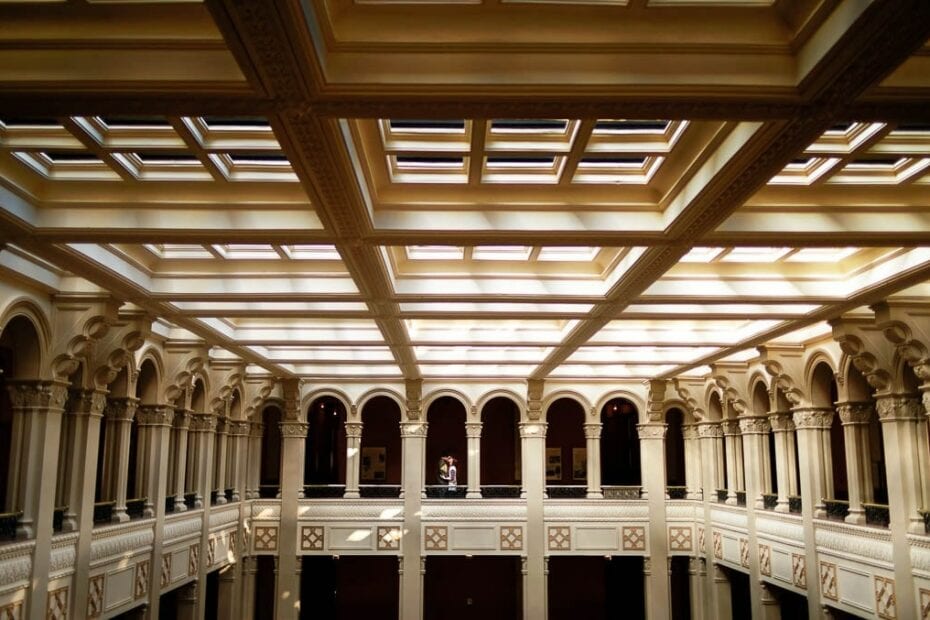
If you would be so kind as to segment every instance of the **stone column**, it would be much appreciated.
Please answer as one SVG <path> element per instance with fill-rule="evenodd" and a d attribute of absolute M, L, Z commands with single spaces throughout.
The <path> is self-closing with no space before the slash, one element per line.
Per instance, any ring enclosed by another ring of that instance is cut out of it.
<path fill-rule="evenodd" d="M 69 513 L 72 513 L 73 531 L 78 531 L 79 535 L 75 545 L 75 554 L 73 583 L 88 583 L 96 480 L 96 469 L 99 451 L 99 433 L 106 401 L 106 392 L 102 390 L 82 390 L 72 394 L 72 408 L 69 413 L 73 418 L 73 435 L 75 442 L 72 461 L 69 466 L 71 483 L 68 496 Z M 87 605 L 88 588 L 73 588 L 73 610 L 85 610 Z"/>
<path fill-rule="evenodd" d="M 197 620 L 203 616 L 198 615 L 198 593 L 197 582 L 195 581 L 180 587 L 178 590 L 177 601 L 177 620 Z"/>
<path fill-rule="evenodd" d="M 688 570 L 689 578 L 690 606 L 690 616 L 691 620 L 704 620 L 704 584 L 706 577 L 706 559 L 695 557 L 690 557 Z"/>
<path fill-rule="evenodd" d="M 790 449 L 790 446 L 794 428 L 790 412 L 774 412 L 769 415 L 769 423 L 774 436 L 777 486 L 778 490 L 775 511 L 785 513 L 789 512 L 789 501 L 790 487 L 789 476 L 793 476 L 794 456 Z"/>
<path fill-rule="evenodd" d="M 723 463 L 721 446 L 723 437 L 721 425 L 713 422 L 702 422 L 697 425 L 697 429 L 701 444 L 702 467 L 700 471 L 704 472 L 705 476 L 702 482 L 705 502 L 716 502 L 716 490 L 723 487 Z"/>
<path fill-rule="evenodd" d="M 188 440 L 188 434 L 191 416 L 189 411 L 183 410 L 176 410 L 174 417 L 174 431 L 176 435 L 175 450 L 175 476 L 173 480 L 174 512 L 182 512 L 188 510 L 185 502 L 187 470 Z"/>
<path fill-rule="evenodd" d="M 898 618 L 915 618 L 919 616 L 915 603 L 916 597 L 908 534 L 923 534 L 923 523 L 918 511 L 922 493 L 920 478 L 921 474 L 915 466 L 920 460 L 917 435 L 919 431 L 924 430 L 920 400 L 914 395 L 885 395 L 877 398 L 877 409 L 881 423 L 886 459 L 891 537 L 894 557 L 895 589 Z"/>
<path fill-rule="evenodd" d="M 731 596 L 731 589 L 728 576 L 723 568 L 714 562 L 713 568 L 714 602 L 715 620 L 733 620 Z"/>
<path fill-rule="evenodd" d="M 105 435 L 105 455 L 104 476 L 107 499 L 115 502 L 112 519 L 115 522 L 124 522 L 129 520 L 126 508 L 128 485 L 129 446 L 132 429 L 132 424 L 139 401 L 135 398 L 127 397 L 123 398 L 109 398 L 104 413 L 108 426 Z"/>
<path fill-rule="evenodd" d="M 869 436 L 869 421 L 874 412 L 871 402 L 848 402 L 838 404 L 837 409 L 843 428 L 845 442 L 845 456 L 848 475 L 849 512 L 845 520 L 849 523 L 865 524 L 865 514 L 862 504 L 872 501 L 873 487 L 871 467 L 871 452 Z"/>
<path fill-rule="evenodd" d="M 242 583 L 240 614 L 242 618 L 252 617 L 253 611 L 255 607 L 256 577 L 257 572 L 256 559 L 253 555 L 241 558 L 242 567 L 243 585 Z"/>
<path fill-rule="evenodd" d="M 210 483 L 213 479 L 214 453 L 215 443 L 214 436 L 216 429 L 217 417 L 211 414 L 194 414 L 191 425 L 191 432 L 195 431 L 198 438 L 196 480 L 197 487 L 204 494 L 202 498 L 203 517 L 200 541 L 201 556 L 197 571 L 196 618 L 203 618 L 205 613 L 207 572 L 209 568 L 205 560 L 205 551 L 209 545 L 210 523 L 209 517 L 211 512 L 212 504 L 209 489 Z"/>
<path fill-rule="evenodd" d="M 834 413 L 831 408 L 798 408 L 793 411 L 793 420 L 797 433 L 800 474 L 800 492 L 802 500 L 802 518 L 806 565 L 810 575 L 817 575 L 818 562 L 813 519 L 826 517 L 825 506 L 823 502 L 826 472 L 824 458 L 824 437 L 829 443 L 829 431 Z M 808 583 L 815 585 L 807 589 L 808 614 L 813 618 L 819 617 L 821 606 L 820 590 L 816 585 L 817 581 L 808 576 Z"/>
<path fill-rule="evenodd" d="M 781 614 L 779 601 L 773 595 L 769 587 L 763 582 L 759 582 L 761 594 L 762 610 L 762 620 L 781 620 Z"/>
<path fill-rule="evenodd" d="M 229 565 L 220 570 L 218 577 L 217 600 L 217 618 L 244 618 L 249 616 L 244 608 L 240 608 L 236 603 L 237 595 L 240 589 L 235 578 L 235 572 L 234 565 Z"/>
<path fill-rule="evenodd" d="M 739 423 L 743 446 L 743 453 L 745 461 L 745 470 L 747 474 L 747 504 L 752 503 L 755 509 L 760 510 L 764 508 L 762 495 L 765 490 L 763 468 L 766 464 L 761 460 L 764 453 L 763 447 L 767 439 L 767 435 L 770 430 L 769 423 L 765 416 L 752 416 L 740 418 Z"/>
<path fill-rule="evenodd" d="M 726 470 L 727 504 L 734 505 L 737 503 L 737 499 L 736 492 L 739 488 L 738 479 L 738 445 L 740 441 L 738 420 L 724 420 L 721 424 L 726 445 L 726 460 L 725 464 Z"/>
<path fill-rule="evenodd" d="M 525 620 L 535 620 L 547 617 L 546 579 L 544 558 L 546 546 L 543 506 L 545 487 L 545 443 L 547 423 L 540 421 L 520 422 L 520 429 L 522 445 L 522 481 L 526 499 L 527 520 L 526 527 L 526 571 L 524 581 L 524 607 L 523 616 Z"/>
<path fill-rule="evenodd" d="M 668 563 L 668 536 L 665 506 L 666 500 L 665 486 L 666 478 L 665 455 L 665 437 L 667 425 L 663 423 L 646 423 L 637 426 L 640 441 L 643 478 L 643 486 L 648 494 L 647 504 L 650 517 L 648 532 L 650 557 L 657 567 L 666 567 Z M 669 619 L 670 599 L 670 591 L 668 571 L 660 568 L 647 575 L 646 617 L 652 620 Z"/>
<path fill-rule="evenodd" d="M 216 505 L 228 503 L 225 496 L 225 490 L 227 486 L 226 472 L 228 425 L 228 419 L 224 417 L 219 417 L 217 421 L 214 441 L 216 453 L 214 460 L 216 470 L 213 477 L 217 492 Z"/>
<path fill-rule="evenodd" d="M 190 417 L 189 429 L 187 435 L 187 450 L 185 476 L 185 487 L 187 492 L 193 494 L 194 500 L 193 505 L 194 509 L 203 508 L 204 504 L 202 489 L 199 483 L 200 473 L 204 466 L 200 458 L 203 432 L 198 421 L 202 414 L 191 412 Z"/>
<path fill-rule="evenodd" d="M 603 493 L 601 483 L 601 474 L 600 441 L 602 426 L 599 422 L 597 423 L 584 423 L 584 430 L 586 441 L 586 448 L 587 462 L 586 466 L 587 476 L 587 498 L 603 498 Z"/>
<path fill-rule="evenodd" d="M 360 452 L 360 446 L 363 429 L 362 423 L 358 422 L 345 422 L 347 450 L 346 483 L 344 494 L 344 498 L 360 498 L 359 486 L 361 457 Z"/>
<path fill-rule="evenodd" d="M 467 448 L 467 463 L 468 465 L 466 498 L 481 498 L 480 474 L 481 454 L 481 444 L 482 422 L 466 422 Z"/>
<path fill-rule="evenodd" d="M 301 456 L 308 429 L 307 423 L 290 419 L 280 422 L 282 439 L 281 504 L 281 515 L 278 538 L 279 545 L 276 616 L 279 620 L 295 619 L 299 617 L 300 605 L 300 584 L 297 573 L 298 524 L 299 494 L 303 486 L 303 460 Z"/>
<path fill-rule="evenodd" d="M 247 451 L 247 446 L 249 426 L 248 422 L 229 422 L 228 449 L 228 466 L 227 473 L 228 483 L 232 489 L 232 501 L 237 502 L 241 500 L 245 490 L 245 474 L 248 456 Z"/>
<path fill-rule="evenodd" d="M 418 620 L 422 619 L 423 577 L 419 569 L 421 562 L 421 530 L 422 492 L 424 488 L 424 452 L 427 433 L 427 423 L 419 421 L 419 410 L 407 410 L 407 421 L 401 423 L 403 484 L 403 495 L 405 530 L 401 540 L 402 566 L 407 568 L 401 573 L 400 614 L 401 620 Z"/>
<path fill-rule="evenodd" d="M 250 430 L 248 440 L 248 479 L 246 499 L 259 499 L 260 493 L 261 441 L 264 424 L 255 420 L 250 423 Z"/>
<path fill-rule="evenodd" d="M 702 463 L 701 446 L 698 431 L 698 426 L 694 424 L 683 425 L 683 432 L 685 451 L 686 498 L 690 500 L 702 500 L 700 473 Z"/>
<path fill-rule="evenodd" d="M 144 473 L 142 480 L 145 498 L 145 514 L 155 518 L 150 567 L 160 567 L 162 562 L 162 553 L 164 536 L 165 508 L 167 493 L 167 468 L 169 453 L 169 441 L 174 410 L 172 405 L 148 405 L 140 407 L 136 417 L 140 430 L 145 429 L 145 442 L 140 441 L 138 450 L 145 460 Z M 149 617 L 158 617 L 160 600 L 161 570 L 149 570 L 148 593 L 150 593 L 148 611 Z"/>
<path fill-rule="evenodd" d="M 18 478 L 19 482 L 14 509 L 23 513 L 17 528 L 17 537 L 36 539 L 32 552 L 32 580 L 27 595 L 27 610 L 31 619 L 38 620 L 45 617 L 49 579 L 52 530 L 52 516 L 54 509 L 62 414 L 67 396 L 67 384 L 54 381 L 9 381 L 8 386 L 14 419 L 20 420 L 14 427 L 22 428 L 23 434 L 13 437 L 13 444 L 19 444 Z"/>

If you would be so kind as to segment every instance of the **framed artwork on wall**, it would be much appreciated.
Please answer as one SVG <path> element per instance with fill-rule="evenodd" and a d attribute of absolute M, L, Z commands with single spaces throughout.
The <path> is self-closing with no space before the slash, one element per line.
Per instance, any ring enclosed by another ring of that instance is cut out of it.
<path fill-rule="evenodd" d="M 572 476 L 573 480 L 587 481 L 587 471 L 586 448 L 576 448 L 578 447 L 572 449 Z"/>
<path fill-rule="evenodd" d="M 364 481 L 379 482 L 385 481 L 386 477 L 386 447 L 364 447 L 361 453 L 361 463 L 360 480 Z"/>
<path fill-rule="evenodd" d="M 546 481 L 560 481 L 562 478 L 562 469 L 561 448 L 546 448 Z"/>

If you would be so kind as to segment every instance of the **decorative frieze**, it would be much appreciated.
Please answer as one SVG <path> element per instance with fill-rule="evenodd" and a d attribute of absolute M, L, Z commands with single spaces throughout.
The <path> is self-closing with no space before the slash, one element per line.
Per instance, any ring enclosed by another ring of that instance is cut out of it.
<path fill-rule="evenodd" d="M 95 563 L 108 558 L 150 550 L 154 540 L 154 533 L 152 524 L 150 522 L 141 526 L 135 523 L 112 527 L 105 530 L 98 530 L 93 532 L 93 539 L 91 543 L 91 562 Z"/>

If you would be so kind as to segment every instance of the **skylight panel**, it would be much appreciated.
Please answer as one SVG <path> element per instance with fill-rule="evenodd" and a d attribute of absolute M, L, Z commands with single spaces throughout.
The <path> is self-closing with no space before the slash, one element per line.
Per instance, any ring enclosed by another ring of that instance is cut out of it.
<path fill-rule="evenodd" d="M 464 157 L 445 156 L 405 155 L 396 155 L 395 160 L 398 168 L 405 169 L 427 168 L 450 169 L 460 169 L 464 162 Z"/>
<path fill-rule="evenodd" d="M 189 153 L 161 152 L 140 152 L 135 154 L 143 164 L 172 165 L 182 164 L 180 165 L 198 164 L 200 163 L 196 156 Z"/>
<path fill-rule="evenodd" d="M 214 250 L 218 252 L 223 257 L 227 259 L 278 259 L 282 257 L 276 252 L 270 244 L 228 244 L 224 245 L 213 245 Z"/>
<path fill-rule="evenodd" d="M 540 156 L 528 157 L 506 156 L 487 156 L 487 168 L 532 168 L 551 169 L 555 161 L 555 156 Z"/>
<path fill-rule="evenodd" d="M 491 126 L 491 131 L 497 133 L 564 133 L 568 125 L 568 121 L 564 119 L 497 119 L 492 121 Z"/>
<path fill-rule="evenodd" d="M 786 258 L 786 262 L 808 262 L 821 263 L 838 262 L 850 256 L 859 250 L 853 246 L 843 248 L 803 248 L 792 254 Z"/>
<path fill-rule="evenodd" d="M 580 261 L 585 262 L 593 260 L 597 255 L 601 248 L 588 246 L 572 247 L 554 247 L 549 246 L 540 248 L 537 258 L 540 261 L 564 261 L 568 262 L 575 261 Z"/>
<path fill-rule="evenodd" d="M 283 154 L 261 154 L 239 153 L 230 153 L 229 158 L 234 164 L 255 165 L 271 165 L 286 166 L 290 164 L 288 160 Z"/>
<path fill-rule="evenodd" d="M 270 130 L 271 128 L 267 119 L 263 117 L 251 116 L 221 117 L 211 116 L 206 116 L 201 118 L 208 128 L 215 129 L 231 130 L 232 129 Z"/>
<path fill-rule="evenodd" d="M 692 263 L 707 263 L 711 262 L 719 256 L 724 250 L 724 248 L 716 247 L 694 247 L 686 255 L 681 258 L 681 262 Z"/>
<path fill-rule="evenodd" d="M 620 167 L 627 167 L 635 169 L 640 169 L 645 163 L 646 157 L 584 157 L 579 161 L 579 166 L 588 167 L 605 167 L 609 168 Z"/>
<path fill-rule="evenodd" d="M 671 121 L 661 120 L 637 120 L 615 119 L 610 119 L 606 120 L 598 120 L 594 129 L 595 134 L 644 133 L 665 133 Z"/>
<path fill-rule="evenodd" d="M 291 258 L 301 260 L 341 260 L 341 257 L 334 245 L 328 245 L 324 244 L 318 245 L 310 245 L 302 244 L 300 245 L 294 245 L 286 246 L 289 254 Z"/>
<path fill-rule="evenodd" d="M 409 246 L 405 248 L 406 250 L 407 258 L 411 260 L 462 260 L 464 256 L 464 247 L 448 246 Z"/>
<path fill-rule="evenodd" d="M 397 131 L 423 133 L 465 133 L 465 120 L 429 120 L 407 119 L 390 119 L 389 124 L 392 131 Z"/>
<path fill-rule="evenodd" d="M 52 163 L 75 164 L 96 164 L 102 162 L 97 156 L 89 152 L 73 151 L 63 151 L 59 152 L 48 152 L 44 153 L 45 157 L 49 159 Z"/>
<path fill-rule="evenodd" d="M 6 127 L 27 128 L 64 128 L 56 118 L 40 117 L 19 117 L 17 118 L 7 118 L 0 120 L 0 124 Z"/>
<path fill-rule="evenodd" d="M 721 261 L 726 262 L 769 263 L 777 261 L 791 251 L 791 248 L 763 247 L 739 247 L 730 249 L 728 253 L 721 258 Z"/>
<path fill-rule="evenodd" d="M 825 133 L 828 134 L 845 134 L 853 127 L 854 123 L 850 122 L 840 123 L 832 125 Z"/>
<path fill-rule="evenodd" d="M 144 128 L 170 128 L 170 124 L 165 118 L 158 116 L 120 115 L 107 115 L 109 116 L 97 117 L 102 124 L 109 128 L 131 128 L 135 129 Z"/>
<path fill-rule="evenodd" d="M 501 260 L 524 261 L 528 259 L 532 251 L 532 247 L 524 246 L 481 246 L 473 248 L 472 258 L 476 260 Z"/>

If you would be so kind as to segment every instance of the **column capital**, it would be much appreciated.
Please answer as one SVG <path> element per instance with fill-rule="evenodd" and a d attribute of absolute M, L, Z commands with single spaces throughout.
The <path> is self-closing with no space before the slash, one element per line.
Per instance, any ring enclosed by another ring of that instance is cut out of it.
<path fill-rule="evenodd" d="M 346 434 L 347 438 L 361 438 L 363 429 L 363 424 L 360 422 L 346 422 L 345 424 Z"/>
<path fill-rule="evenodd" d="M 723 436 L 721 425 L 716 422 L 701 422 L 696 425 L 698 436 L 704 438 L 718 438 Z"/>
<path fill-rule="evenodd" d="M 7 383 L 8 391 L 14 408 L 20 409 L 24 408 L 40 410 L 47 409 L 56 409 L 63 410 L 68 396 L 68 386 L 65 382 L 53 381 L 29 380 L 12 380 Z"/>
<path fill-rule="evenodd" d="M 660 423 L 637 424 L 638 435 L 641 440 L 648 440 L 665 439 L 667 428 L 667 424 Z"/>
<path fill-rule="evenodd" d="M 171 405 L 143 405 L 138 408 L 136 416 L 137 423 L 141 426 L 170 426 L 171 424 L 174 411 Z"/>
<path fill-rule="evenodd" d="M 402 422 L 400 426 L 401 436 L 414 438 L 415 437 L 426 438 L 427 434 L 428 424 L 425 422 Z"/>
<path fill-rule="evenodd" d="M 545 438 L 548 424 L 543 422 L 535 421 L 531 421 L 527 422 L 520 422 L 519 425 L 521 438 L 534 438 L 538 437 Z"/>
<path fill-rule="evenodd" d="M 138 398 L 128 397 L 120 397 L 118 398 L 108 398 L 104 411 L 104 416 L 108 419 L 120 421 L 131 421 L 135 416 L 139 403 Z"/>
<path fill-rule="evenodd" d="M 682 424 L 682 435 L 685 440 L 690 440 L 695 439 L 699 437 L 698 426 L 697 424 Z"/>
<path fill-rule="evenodd" d="M 173 427 L 183 430 L 188 430 L 190 427 L 192 412 L 185 409 L 175 410 L 173 421 Z"/>
<path fill-rule="evenodd" d="M 282 421 L 280 424 L 281 434 L 283 439 L 294 438 L 305 439 L 307 435 L 309 425 L 307 423 L 294 421 Z"/>
<path fill-rule="evenodd" d="M 483 426 L 482 422 L 466 422 L 465 426 L 466 428 L 466 436 L 472 438 L 480 438 L 481 436 Z"/>
<path fill-rule="evenodd" d="M 864 425 L 868 424 L 875 409 L 871 402 L 845 402 L 837 404 L 837 412 L 843 425 Z"/>
<path fill-rule="evenodd" d="M 106 405 L 106 391 L 97 389 L 73 389 L 69 390 L 68 401 L 68 414 L 78 416 L 102 417 L 104 409 Z"/>
<path fill-rule="evenodd" d="M 916 421 L 920 419 L 921 409 L 921 402 L 916 396 L 906 395 L 888 395 L 877 398 L 877 409 L 879 418 L 882 422 L 903 421 Z"/>
<path fill-rule="evenodd" d="M 195 413 L 191 415 L 190 430 L 192 431 L 207 432 L 215 432 L 217 423 L 217 418 L 211 414 L 205 413 Z"/>
<path fill-rule="evenodd" d="M 248 434 L 252 437 L 261 437 L 263 430 L 264 426 L 263 422 L 259 421 L 250 421 L 248 422 L 250 429 Z"/>
<path fill-rule="evenodd" d="M 721 428 L 724 436 L 735 436 L 740 435 L 740 424 L 739 419 L 726 419 L 721 421 Z"/>
<path fill-rule="evenodd" d="M 602 424 L 599 422 L 595 423 L 584 423 L 584 433 L 586 439 L 600 439 L 602 430 Z"/>
<path fill-rule="evenodd" d="M 228 421 L 228 434 L 233 437 L 239 437 L 248 436 L 250 432 L 250 423 L 247 421 Z"/>
<path fill-rule="evenodd" d="M 807 407 L 792 410 L 793 423 L 797 429 L 826 429 L 830 428 L 834 414 L 833 408 L 829 407 Z"/>
<path fill-rule="evenodd" d="M 794 425 L 791 411 L 776 411 L 769 413 L 768 418 L 769 424 L 773 432 L 788 432 L 794 430 Z"/>
<path fill-rule="evenodd" d="M 767 416 L 747 416 L 739 418 L 738 423 L 741 434 L 748 434 L 752 435 L 761 434 L 767 434 L 771 429 Z"/>

